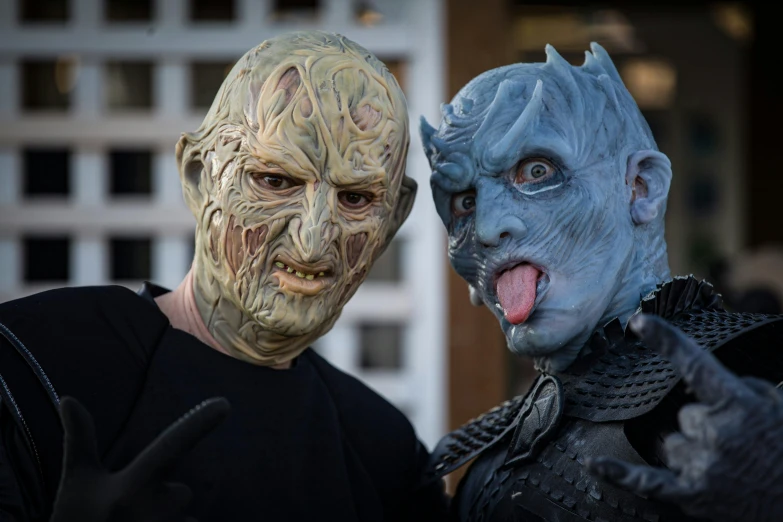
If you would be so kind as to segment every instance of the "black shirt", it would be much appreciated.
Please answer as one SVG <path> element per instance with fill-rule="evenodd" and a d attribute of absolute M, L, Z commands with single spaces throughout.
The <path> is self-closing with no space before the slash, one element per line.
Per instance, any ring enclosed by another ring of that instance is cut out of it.
<path fill-rule="evenodd" d="M 208 397 L 227 397 L 232 407 L 228 419 L 196 447 L 173 471 L 170 479 L 188 484 L 195 494 L 188 511 L 201 522 L 237 520 L 290 521 L 332 520 L 353 521 L 439 520 L 444 516 L 446 501 L 441 481 L 417 489 L 428 455 L 407 419 L 395 408 L 356 379 L 338 370 L 308 348 L 287 371 L 245 363 L 216 351 L 185 332 L 173 328 L 151 298 L 156 287 L 147 287 L 146 298 L 121 287 L 92 287 L 46 292 L 0 305 L 0 319 L 32 353 L 60 396 L 73 395 L 94 415 L 102 462 L 111 469 L 121 469 L 181 414 Z M 33 451 L 23 443 L 18 424 L 11 422 L 5 401 L 0 411 L 0 514 L 26 521 L 48 516 L 59 479 L 62 454 L 62 433 L 55 410 L 33 372 L 4 338 L 0 343 L 0 371 L 29 429 L 35 444 Z M 41 462 L 42 480 L 36 479 L 36 453 Z"/>

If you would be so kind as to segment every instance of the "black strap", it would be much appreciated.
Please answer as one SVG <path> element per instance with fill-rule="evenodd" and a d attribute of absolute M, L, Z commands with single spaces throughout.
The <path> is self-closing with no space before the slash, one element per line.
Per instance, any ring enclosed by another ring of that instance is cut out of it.
<path fill-rule="evenodd" d="M 41 459 L 30 429 L 23 415 L 18 403 L 14 397 L 6 380 L 0 372 L 0 402 L 5 402 L 12 416 L 23 435 L 29 450 L 36 460 L 38 473 L 42 484 L 45 484 Z M 26 348 L 19 338 L 6 326 L 0 322 L 0 333 L 15 349 L 33 371 L 37 378 L 44 388 L 55 411 L 59 413 L 59 397 L 51 382 L 41 366 L 30 351 Z"/>
<path fill-rule="evenodd" d="M 30 351 L 24 345 L 14 333 L 4 324 L 0 323 L 0 333 L 16 350 L 22 357 L 35 374 L 39 381 L 46 391 L 56 411 L 59 411 L 60 400 L 58 395 L 51 382 L 41 366 Z"/>
<path fill-rule="evenodd" d="M 42 484 L 45 482 L 41 460 L 31 432 L 17 403 L 6 381 L 0 373 L 0 404 L 5 403 L 8 405 L 8 409 L 15 421 L 17 425 L 22 431 L 24 439 L 30 452 L 35 458 L 37 465 L 37 470 Z"/>

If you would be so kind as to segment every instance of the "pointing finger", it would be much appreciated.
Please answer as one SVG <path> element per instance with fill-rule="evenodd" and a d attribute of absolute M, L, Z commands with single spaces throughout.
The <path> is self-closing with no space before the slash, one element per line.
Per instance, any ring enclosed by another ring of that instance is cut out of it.
<path fill-rule="evenodd" d="M 678 369 L 684 380 L 693 390 L 700 401 L 710 404 L 715 404 L 728 398 L 754 395 L 738 376 L 729 371 L 712 355 L 678 329 L 660 317 L 645 314 L 632 317 L 628 325 L 644 342 L 648 347 L 658 352 Z"/>
<path fill-rule="evenodd" d="M 601 457 L 587 462 L 588 469 L 594 474 L 617 486 L 630 490 L 636 493 L 653 497 L 662 500 L 674 501 L 691 495 L 692 491 L 678 482 L 676 474 L 670 470 L 640 465 L 636 465 L 608 457 Z"/>

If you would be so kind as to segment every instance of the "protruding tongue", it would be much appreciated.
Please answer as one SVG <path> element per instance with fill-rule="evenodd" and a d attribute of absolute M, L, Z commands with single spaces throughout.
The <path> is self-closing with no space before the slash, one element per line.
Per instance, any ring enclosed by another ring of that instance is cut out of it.
<path fill-rule="evenodd" d="M 528 264 L 521 264 L 502 273 L 497 282 L 496 291 L 506 319 L 513 324 L 520 324 L 526 321 L 533 307 L 536 297 L 536 285 L 540 274 L 539 270 Z"/>

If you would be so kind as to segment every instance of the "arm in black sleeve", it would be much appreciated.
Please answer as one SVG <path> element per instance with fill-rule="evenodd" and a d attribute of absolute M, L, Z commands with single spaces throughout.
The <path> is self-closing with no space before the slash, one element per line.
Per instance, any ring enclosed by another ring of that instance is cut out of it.
<path fill-rule="evenodd" d="M 440 477 L 425 478 L 430 456 L 429 452 L 419 439 L 414 439 L 415 444 L 411 461 L 412 465 L 410 477 L 411 490 L 405 502 L 401 502 L 401 506 L 405 512 L 400 514 L 399 520 L 422 522 L 444 522 L 449 520 L 449 511 L 450 499 L 445 490 L 445 481 Z"/>
<path fill-rule="evenodd" d="M 31 519 L 27 515 L 24 499 L 20 485 L 20 479 L 11 458 L 12 455 L 21 456 L 16 448 L 13 433 L 14 427 L 6 424 L 7 416 L 0 413 L 0 522 L 27 522 Z M 5 407 L 0 400 L 0 411 Z"/>

